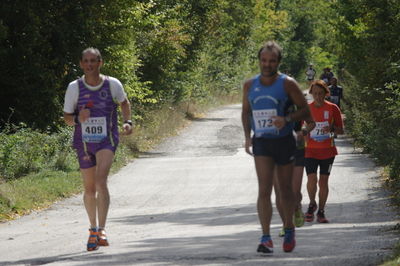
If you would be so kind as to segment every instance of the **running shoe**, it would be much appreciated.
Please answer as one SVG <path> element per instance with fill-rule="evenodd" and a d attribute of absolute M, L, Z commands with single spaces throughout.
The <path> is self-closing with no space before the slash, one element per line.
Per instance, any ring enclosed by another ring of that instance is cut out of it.
<path fill-rule="evenodd" d="M 296 227 L 302 227 L 304 225 L 305 219 L 303 212 L 302 212 L 301 209 L 297 210 L 296 209 L 294 216 L 294 222 Z"/>
<path fill-rule="evenodd" d="M 101 246 L 109 246 L 109 244 L 107 238 L 106 233 L 104 229 L 99 229 L 98 232 L 98 245 Z"/>
<path fill-rule="evenodd" d="M 278 233 L 279 237 L 283 237 L 285 235 L 285 231 L 284 228 L 282 228 L 279 233 L 279 235 Z"/>
<path fill-rule="evenodd" d="M 92 228 L 90 229 L 89 230 L 89 237 L 87 245 L 87 251 L 93 251 L 98 249 L 98 233 L 97 228 Z"/>
<path fill-rule="evenodd" d="M 312 204 L 310 203 L 307 211 L 305 215 L 305 221 L 308 222 L 313 222 L 314 218 L 314 212 L 316 211 L 317 207 L 315 204 Z"/>
<path fill-rule="evenodd" d="M 257 249 L 257 252 L 266 253 L 273 253 L 273 243 L 271 238 L 270 235 L 263 235 L 261 239 L 260 243 Z"/>
<path fill-rule="evenodd" d="M 294 249 L 296 244 L 295 237 L 295 229 L 293 228 L 289 229 L 285 229 L 285 233 L 283 245 L 283 250 L 286 252 L 290 252 Z"/>
<path fill-rule="evenodd" d="M 317 215 L 317 221 L 320 223 L 328 223 L 330 222 L 326 219 L 325 215 L 324 210 L 318 210 Z"/>

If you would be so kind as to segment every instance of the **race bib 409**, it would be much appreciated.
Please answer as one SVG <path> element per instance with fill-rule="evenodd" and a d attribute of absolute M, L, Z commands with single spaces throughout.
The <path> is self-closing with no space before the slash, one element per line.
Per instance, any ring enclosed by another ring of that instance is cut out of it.
<path fill-rule="evenodd" d="M 91 143 L 96 143 L 100 142 L 105 138 L 107 137 L 107 130 L 106 117 L 90 117 L 86 122 L 82 123 L 82 138 L 84 142 Z"/>

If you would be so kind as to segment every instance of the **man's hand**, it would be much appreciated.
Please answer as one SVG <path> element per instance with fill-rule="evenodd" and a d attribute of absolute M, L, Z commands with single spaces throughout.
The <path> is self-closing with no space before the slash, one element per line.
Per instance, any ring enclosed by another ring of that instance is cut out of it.
<path fill-rule="evenodd" d="M 273 121 L 273 125 L 279 130 L 283 128 L 285 125 L 286 124 L 285 117 L 279 116 L 276 116 L 272 117 Z"/>
<path fill-rule="evenodd" d="M 251 145 L 252 147 L 252 142 L 251 138 L 246 138 L 245 141 L 245 149 L 246 153 L 247 153 L 252 156 L 253 156 L 253 154 L 251 150 L 250 149 Z"/>
<path fill-rule="evenodd" d="M 87 121 L 90 116 L 90 109 L 86 108 L 83 109 L 79 112 L 78 119 L 80 123 L 85 123 L 83 122 Z"/>

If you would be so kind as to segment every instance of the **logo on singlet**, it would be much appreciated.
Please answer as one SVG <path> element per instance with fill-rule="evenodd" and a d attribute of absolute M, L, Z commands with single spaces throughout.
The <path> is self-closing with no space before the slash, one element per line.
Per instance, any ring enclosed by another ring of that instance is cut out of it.
<path fill-rule="evenodd" d="M 99 93 L 99 97 L 104 100 L 107 98 L 108 94 L 109 93 L 105 90 L 101 90 Z"/>

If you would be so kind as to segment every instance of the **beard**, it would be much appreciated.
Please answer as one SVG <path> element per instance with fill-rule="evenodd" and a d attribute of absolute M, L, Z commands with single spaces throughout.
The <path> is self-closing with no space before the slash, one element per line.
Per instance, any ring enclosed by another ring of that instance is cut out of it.
<path fill-rule="evenodd" d="M 267 69 L 262 69 L 261 74 L 262 76 L 267 77 L 271 77 L 275 76 L 278 72 L 277 70 Z"/>

